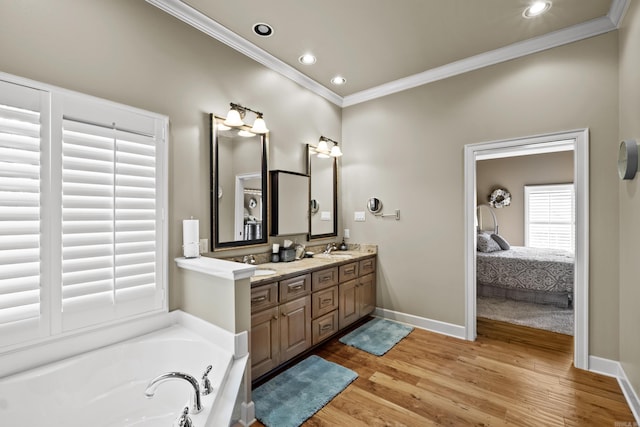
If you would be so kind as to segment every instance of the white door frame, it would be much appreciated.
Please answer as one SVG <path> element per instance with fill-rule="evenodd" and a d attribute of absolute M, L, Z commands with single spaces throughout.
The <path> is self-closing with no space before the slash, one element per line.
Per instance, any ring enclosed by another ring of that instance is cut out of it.
<path fill-rule="evenodd" d="M 576 240 L 574 282 L 574 312 L 575 316 L 574 337 L 574 364 L 577 368 L 588 369 L 589 343 L 589 263 L 589 132 L 587 128 L 570 131 L 546 134 L 521 138 L 465 145 L 464 154 L 465 188 L 464 193 L 465 224 L 464 228 L 465 242 L 465 338 L 472 341 L 476 339 L 476 261 L 475 257 L 476 235 L 475 227 L 476 205 L 476 160 L 479 155 L 505 153 L 519 149 L 534 149 L 563 140 L 574 140 L 574 173 L 576 216 Z"/>

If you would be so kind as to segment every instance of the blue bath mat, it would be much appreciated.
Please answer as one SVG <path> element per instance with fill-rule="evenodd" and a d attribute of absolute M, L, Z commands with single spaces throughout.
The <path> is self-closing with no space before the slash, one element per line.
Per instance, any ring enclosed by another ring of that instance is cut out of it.
<path fill-rule="evenodd" d="M 313 355 L 253 390 L 252 396 L 255 406 L 256 418 L 268 427 L 295 427 L 299 426 L 329 402 L 359 376 L 357 373 L 334 363 L 325 360 L 317 356 Z"/>
<path fill-rule="evenodd" d="M 413 327 L 396 322 L 380 318 L 375 318 L 367 323 L 339 339 L 341 343 L 357 348 L 378 356 L 382 356 L 387 352 L 414 329 Z"/>

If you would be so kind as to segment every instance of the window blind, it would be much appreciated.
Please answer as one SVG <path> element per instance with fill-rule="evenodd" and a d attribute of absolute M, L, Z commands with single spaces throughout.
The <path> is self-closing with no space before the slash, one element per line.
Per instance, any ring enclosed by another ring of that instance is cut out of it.
<path fill-rule="evenodd" d="M 575 203 L 574 188 L 572 184 L 563 184 L 561 185 L 525 186 L 525 211 L 526 245 L 531 247 L 554 248 L 574 251 L 575 241 Z"/>
<path fill-rule="evenodd" d="M 46 324 L 41 317 L 41 284 L 42 280 L 41 251 L 41 103 L 41 93 L 37 90 L 0 81 L 0 331 L 4 343 L 9 344 L 39 336 Z"/>
<path fill-rule="evenodd" d="M 64 314 L 91 311 L 93 320 L 99 321 L 120 312 L 133 311 L 155 306 L 155 294 L 161 289 L 157 277 L 158 247 L 156 149 L 157 142 L 153 136 L 118 129 L 116 124 L 111 128 L 67 118 L 63 120 L 62 169 L 62 309 Z M 67 322 L 67 328 L 74 327 L 75 321 Z"/>

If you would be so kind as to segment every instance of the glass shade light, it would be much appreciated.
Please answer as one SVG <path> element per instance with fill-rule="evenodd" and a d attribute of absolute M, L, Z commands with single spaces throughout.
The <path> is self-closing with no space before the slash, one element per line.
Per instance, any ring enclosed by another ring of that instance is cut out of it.
<path fill-rule="evenodd" d="M 234 127 L 243 126 L 244 124 L 240 115 L 240 112 L 234 108 L 231 108 L 229 111 L 227 116 L 223 123 L 227 126 Z"/>
<path fill-rule="evenodd" d="M 264 134 L 268 132 L 268 127 L 267 129 L 266 124 L 262 116 L 258 116 L 254 122 L 252 129 L 251 127 L 251 131 L 255 134 Z"/>
<path fill-rule="evenodd" d="M 320 139 L 317 147 L 316 150 L 317 153 L 319 158 L 329 158 L 329 153 L 330 151 L 326 141 L 324 139 Z"/>
<path fill-rule="evenodd" d="M 335 157 L 339 157 L 343 155 L 339 146 L 338 145 L 334 145 L 331 149 L 330 154 L 330 156 Z"/>
<path fill-rule="evenodd" d="M 238 131 L 238 135 L 244 137 L 251 137 L 255 136 L 255 134 L 248 130 L 242 129 Z"/>

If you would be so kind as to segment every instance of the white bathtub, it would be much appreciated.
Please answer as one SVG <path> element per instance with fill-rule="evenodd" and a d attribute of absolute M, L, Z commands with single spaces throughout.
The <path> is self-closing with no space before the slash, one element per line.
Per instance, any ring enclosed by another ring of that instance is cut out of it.
<path fill-rule="evenodd" d="M 32 427 L 47 426 L 76 427 L 147 426 L 172 426 L 188 403 L 192 387 L 185 381 L 169 381 L 159 385 L 153 398 L 146 398 L 144 392 L 149 381 L 160 374 L 171 371 L 184 372 L 200 379 L 206 367 L 211 364 L 213 368 L 209 376 L 214 390 L 212 394 L 202 397 L 203 412 L 190 415 L 196 427 L 228 425 L 248 356 L 238 357 L 237 349 L 217 344 L 238 341 L 238 336 L 232 336 L 230 341 L 224 334 L 231 334 L 212 325 L 204 323 L 181 312 L 179 319 L 186 320 L 136 338 L 82 354 L 0 379 L 0 426 L 24 425 Z"/>

